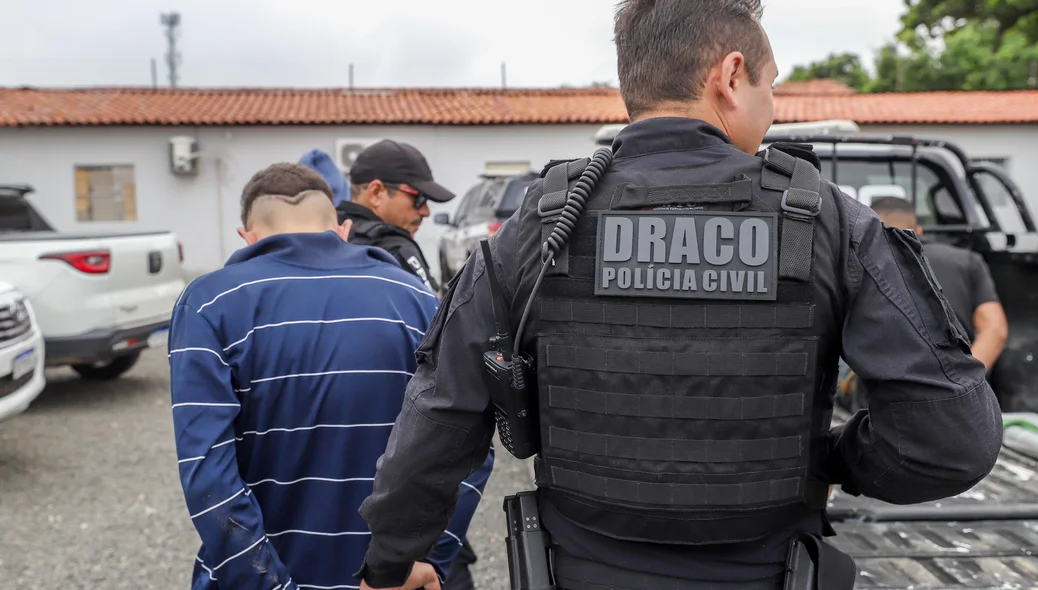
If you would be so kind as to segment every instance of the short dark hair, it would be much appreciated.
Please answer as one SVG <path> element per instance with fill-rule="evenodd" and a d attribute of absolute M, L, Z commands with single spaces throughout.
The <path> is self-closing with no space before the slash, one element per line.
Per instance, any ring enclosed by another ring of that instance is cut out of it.
<path fill-rule="evenodd" d="M 306 192 L 317 191 L 324 193 L 334 203 L 333 191 L 325 180 L 319 173 L 304 165 L 296 163 L 276 163 L 256 173 L 244 187 L 241 198 L 241 218 L 243 226 L 247 226 L 249 215 L 256 200 L 264 195 L 276 195 L 293 204 L 298 201 L 301 194 Z"/>
<path fill-rule="evenodd" d="M 870 207 L 879 215 L 894 214 L 902 214 L 915 216 L 915 209 L 911 202 L 905 199 L 898 197 L 881 197 L 872 199 Z"/>
<path fill-rule="evenodd" d="M 761 0 L 621 0 L 617 6 L 614 29 L 620 90 L 631 119 L 667 101 L 683 102 L 700 99 L 709 69 L 730 52 L 739 51 L 743 53 L 751 84 L 755 86 L 760 82 L 761 70 L 769 55 L 770 47 L 760 22 L 763 12 Z"/>

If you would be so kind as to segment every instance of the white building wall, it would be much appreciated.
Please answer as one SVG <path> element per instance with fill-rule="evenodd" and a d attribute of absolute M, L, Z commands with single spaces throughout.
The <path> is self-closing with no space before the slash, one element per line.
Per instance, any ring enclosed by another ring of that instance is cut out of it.
<path fill-rule="evenodd" d="M 461 196 L 475 181 L 487 160 L 528 160 L 537 170 L 550 159 L 590 156 L 595 148 L 592 138 L 599 125 L 514 125 L 510 126 L 310 126 L 288 127 L 105 127 L 0 129 L 0 182 L 32 183 L 37 192 L 30 198 L 45 217 L 61 231 L 110 231 L 173 230 L 181 238 L 185 253 L 184 267 L 192 274 L 216 269 L 243 243 L 234 230 L 238 226 L 240 191 L 253 173 L 276 161 L 296 161 L 307 151 L 317 148 L 334 154 L 336 138 L 392 138 L 411 143 L 425 154 L 437 180 Z M 945 138 L 959 144 L 972 157 L 1007 158 L 1009 171 L 1038 212 L 1038 125 L 992 126 L 973 125 L 877 126 L 863 126 L 863 131 Z M 76 165 L 134 164 L 138 222 L 76 222 L 74 169 Z M 169 171 L 168 140 L 173 135 L 195 136 L 203 153 L 197 177 L 178 177 Z M 416 236 L 434 270 L 438 274 L 437 242 L 442 230 L 428 219 Z M 432 213 L 453 211 L 456 202 L 432 206 Z"/>
<path fill-rule="evenodd" d="M 110 231 L 173 230 L 183 242 L 187 272 L 193 274 L 216 269 L 243 244 L 235 231 L 239 221 L 240 192 L 252 174 L 277 161 L 295 162 L 310 149 L 322 149 L 333 155 L 336 138 L 392 138 L 413 144 L 425 154 L 437 180 L 461 196 L 474 183 L 487 160 L 528 160 L 537 170 L 551 159 L 590 156 L 596 147 L 592 139 L 599 125 L 509 126 L 310 126 L 288 127 L 152 127 L 0 128 L 0 182 L 30 183 L 36 190 L 31 202 L 60 231 Z M 76 222 L 74 166 L 110 164 L 134 164 L 135 170 L 137 222 Z M 168 138 L 177 135 L 195 136 L 203 153 L 197 177 L 179 177 L 170 172 Z M 428 219 L 416 236 L 438 276 L 437 242 L 443 230 Z M 457 201 L 432 207 L 432 213 L 454 210 Z"/>

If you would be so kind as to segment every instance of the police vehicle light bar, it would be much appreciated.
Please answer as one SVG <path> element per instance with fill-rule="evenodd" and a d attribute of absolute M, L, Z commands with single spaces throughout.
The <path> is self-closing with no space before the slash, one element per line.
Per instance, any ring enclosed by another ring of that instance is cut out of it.
<path fill-rule="evenodd" d="M 779 133 L 799 133 L 820 134 L 843 133 L 858 133 L 861 131 L 859 126 L 854 122 L 850 120 L 826 120 L 824 121 L 800 122 L 794 123 L 774 124 L 769 129 L 768 134 Z"/>

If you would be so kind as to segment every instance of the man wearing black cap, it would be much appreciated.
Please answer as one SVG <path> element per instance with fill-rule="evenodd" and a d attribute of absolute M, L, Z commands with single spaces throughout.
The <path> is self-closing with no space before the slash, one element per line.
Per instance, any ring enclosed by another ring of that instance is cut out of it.
<path fill-rule="evenodd" d="M 353 222 L 353 230 L 349 237 L 349 242 L 374 246 L 384 249 L 396 258 L 405 269 L 415 274 L 435 293 L 439 289 L 420 248 L 413 238 L 424 218 L 430 215 L 427 201 L 448 202 L 456 195 L 434 181 L 430 167 L 422 154 L 411 145 L 390 140 L 383 140 L 369 147 L 360 153 L 350 170 L 351 200 L 340 203 L 337 208 L 339 224 L 350 218 Z"/>

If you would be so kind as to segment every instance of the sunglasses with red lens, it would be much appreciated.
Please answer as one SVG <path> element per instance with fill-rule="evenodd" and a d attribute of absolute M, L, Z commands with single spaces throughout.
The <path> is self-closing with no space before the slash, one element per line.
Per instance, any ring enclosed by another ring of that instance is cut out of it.
<path fill-rule="evenodd" d="M 415 209 L 419 209 L 429 201 L 428 197 L 420 191 L 412 187 L 394 183 L 383 183 L 387 188 L 392 187 L 411 196 L 414 200 L 414 205 Z"/>

